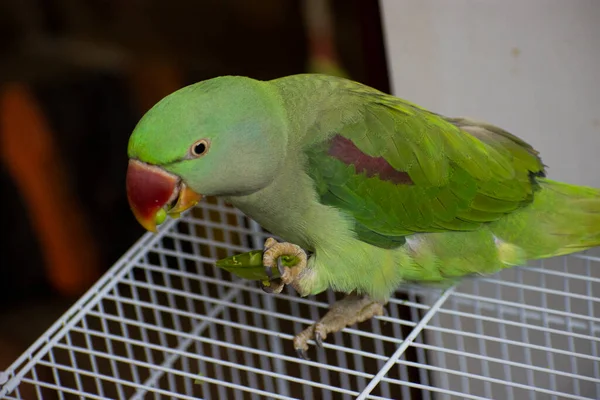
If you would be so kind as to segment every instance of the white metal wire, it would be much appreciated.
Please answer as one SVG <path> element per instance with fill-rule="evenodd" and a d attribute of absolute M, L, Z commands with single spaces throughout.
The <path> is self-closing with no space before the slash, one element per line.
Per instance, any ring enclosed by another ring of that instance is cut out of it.
<path fill-rule="evenodd" d="M 301 299 L 291 288 L 278 295 L 265 294 L 255 283 L 240 280 L 214 267 L 215 259 L 262 246 L 265 236 L 258 225 L 221 202 L 203 204 L 182 219 L 166 223 L 156 235 L 146 234 L 111 268 L 109 272 L 7 370 L 0 373 L 0 399 L 29 399 L 24 392 L 41 399 L 164 399 L 261 399 L 600 399 L 600 298 L 600 259 L 592 252 L 549 260 L 529 266 L 504 271 L 494 276 L 467 280 L 455 287 L 445 290 L 411 287 L 401 290 L 387 307 L 387 314 L 327 337 L 323 350 L 310 349 L 311 360 L 298 359 L 291 344 L 292 336 L 324 314 L 329 304 L 337 298 L 332 292 Z"/>

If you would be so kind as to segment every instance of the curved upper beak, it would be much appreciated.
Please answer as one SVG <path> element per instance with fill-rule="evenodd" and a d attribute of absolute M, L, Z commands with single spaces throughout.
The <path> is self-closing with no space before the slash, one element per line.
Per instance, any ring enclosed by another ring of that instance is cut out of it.
<path fill-rule="evenodd" d="M 157 232 L 156 225 L 162 223 L 166 214 L 176 217 L 182 212 L 194 206 L 202 199 L 202 195 L 198 194 L 186 186 L 179 177 L 168 172 L 159 167 L 146 164 L 137 160 L 130 160 L 127 171 L 126 180 L 126 188 L 128 200 L 132 211 L 137 221 L 148 231 Z"/>

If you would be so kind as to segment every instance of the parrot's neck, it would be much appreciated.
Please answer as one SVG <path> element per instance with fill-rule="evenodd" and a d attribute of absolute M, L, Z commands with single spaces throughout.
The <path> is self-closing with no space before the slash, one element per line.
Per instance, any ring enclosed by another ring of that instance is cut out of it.
<path fill-rule="evenodd" d="M 270 185 L 249 195 L 227 197 L 225 200 L 259 223 L 263 228 L 286 241 L 291 242 L 311 251 L 315 251 L 317 247 L 330 245 L 330 241 L 333 233 L 340 235 L 350 235 L 350 227 L 349 223 L 338 210 L 324 205 L 320 203 L 312 180 L 305 172 L 300 158 L 304 154 L 296 152 L 287 157 L 285 166 Z"/>
<path fill-rule="evenodd" d="M 323 141 L 334 134 L 336 129 L 340 128 L 340 118 L 342 109 L 349 111 L 363 102 L 361 98 L 351 91 L 341 90 L 343 86 L 347 85 L 346 80 L 330 76 L 315 80 L 313 74 L 298 74 L 270 81 L 276 88 L 280 95 L 286 111 L 290 127 L 295 134 L 288 135 L 288 148 L 304 148 L 318 142 Z M 311 90 L 306 89 L 311 86 Z"/>
<path fill-rule="evenodd" d="M 308 176 L 305 149 L 333 134 L 335 128 L 339 127 L 339 118 L 330 118 L 331 111 L 344 107 L 352 107 L 354 99 L 349 95 L 341 95 L 337 89 L 341 83 L 334 78 L 316 80 L 309 79 L 318 86 L 307 96 L 306 87 L 308 76 L 299 75 L 271 81 L 278 92 L 286 109 L 289 126 L 287 149 L 284 165 L 278 175 L 270 185 L 249 195 L 228 197 L 226 200 L 256 221 L 264 228 L 273 234 L 311 251 L 315 251 L 317 247 L 330 251 L 346 241 L 355 241 L 351 223 L 339 210 L 320 203 L 313 180 Z"/>

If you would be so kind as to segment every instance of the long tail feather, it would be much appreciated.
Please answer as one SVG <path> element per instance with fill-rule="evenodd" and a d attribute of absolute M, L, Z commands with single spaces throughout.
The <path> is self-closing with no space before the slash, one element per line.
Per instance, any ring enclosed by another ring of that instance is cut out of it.
<path fill-rule="evenodd" d="M 525 250 L 529 259 L 542 258 L 563 255 L 588 249 L 600 245 L 600 190 L 593 188 L 568 184 L 554 181 L 544 178 L 538 178 L 540 189 L 531 205 L 492 225 L 492 230 L 496 236 Z"/>

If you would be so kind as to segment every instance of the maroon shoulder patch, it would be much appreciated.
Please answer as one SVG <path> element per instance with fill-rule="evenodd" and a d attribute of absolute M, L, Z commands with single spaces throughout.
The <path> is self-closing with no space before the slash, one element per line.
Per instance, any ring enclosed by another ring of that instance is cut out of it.
<path fill-rule="evenodd" d="M 405 184 L 409 185 L 413 183 L 408 173 L 394 169 L 383 157 L 372 157 L 365 154 L 350 140 L 340 135 L 335 135 L 332 140 L 328 153 L 331 156 L 339 160 L 348 165 L 353 165 L 358 173 L 365 173 L 368 178 L 378 176 L 380 180 L 389 181 L 396 184 Z"/>

